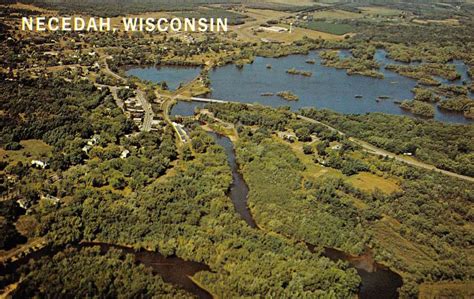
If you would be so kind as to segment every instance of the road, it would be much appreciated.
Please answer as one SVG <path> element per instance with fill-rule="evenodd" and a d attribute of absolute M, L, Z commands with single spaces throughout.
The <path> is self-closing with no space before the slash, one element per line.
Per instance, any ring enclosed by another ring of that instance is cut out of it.
<path fill-rule="evenodd" d="M 372 145 L 366 142 L 353 137 L 349 137 L 349 140 L 360 146 L 367 152 L 381 156 L 391 158 L 397 161 L 413 166 L 425 169 L 434 171 L 456 178 L 465 180 L 470 182 L 474 182 L 474 178 L 468 176 L 462 175 L 452 172 L 446 170 L 440 169 L 434 166 L 405 156 L 401 156 L 391 152 L 382 149 Z M 328 125 L 307 117 L 301 115 L 297 115 L 298 118 L 309 122 L 322 125 L 344 136 L 346 134 Z"/>
<path fill-rule="evenodd" d="M 369 153 L 385 157 L 391 158 L 397 161 L 413 166 L 425 169 L 434 171 L 456 178 L 464 180 L 471 182 L 474 182 L 474 178 L 438 168 L 434 166 L 405 156 L 401 156 L 391 152 L 382 149 L 372 145 L 366 142 L 353 137 L 349 137 L 349 140 L 362 147 L 362 149 Z M 308 122 L 318 124 L 324 126 L 332 131 L 336 132 L 342 136 L 346 136 L 345 133 L 329 125 L 313 119 L 297 114 L 297 118 Z M 218 102 L 223 103 L 232 102 L 228 101 L 202 98 L 187 98 L 192 100 L 199 99 L 200 102 L 205 102 L 214 103 Z M 240 103 L 239 101 L 234 103 Z"/>
<path fill-rule="evenodd" d="M 474 178 L 438 168 L 432 165 L 410 158 L 392 153 L 372 145 L 366 142 L 353 137 L 349 137 L 349 140 L 362 147 L 366 152 L 393 159 L 400 162 L 413 166 L 441 173 L 448 176 L 472 182 L 474 182 Z M 164 102 L 163 113 L 167 122 L 171 124 L 178 134 L 179 134 L 178 130 L 172 123 L 169 118 L 169 107 L 177 98 L 185 99 L 189 99 L 193 101 L 216 103 L 222 103 L 233 102 L 224 100 L 190 97 L 185 97 L 181 95 L 176 95 L 170 99 Z M 142 104 L 145 111 L 145 116 L 143 124 L 142 131 L 148 131 L 151 129 L 151 125 L 154 115 L 150 105 L 146 99 L 144 94 L 141 90 L 137 90 L 137 97 Z M 345 133 L 333 127 L 326 124 L 310 118 L 297 114 L 298 118 L 305 121 L 325 126 L 329 129 L 336 132 L 345 137 Z M 116 78 L 120 80 L 126 80 L 110 70 L 104 57 L 104 64 L 108 73 Z"/>
<path fill-rule="evenodd" d="M 146 98 L 145 93 L 141 90 L 137 88 L 136 93 L 137 99 L 143 108 L 145 112 L 142 126 L 141 131 L 149 132 L 152 127 L 152 122 L 154 118 L 154 113 L 151 105 Z M 124 102 L 117 96 L 117 92 L 118 86 L 110 86 L 106 85 L 96 84 L 98 86 L 106 87 L 110 88 L 112 94 L 118 106 L 125 112 Z M 127 80 L 109 69 L 107 61 L 107 56 L 101 59 L 105 67 L 104 69 L 106 73 L 120 81 L 125 82 Z"/>
<path fill-rule="evenodd" d="M 95 83 L 93 84 L 97 87 L 103 88 L 107 88 L 110 90 L 113 97 L 118 107 L 122 109 L 122 111 L 125 111 L 125 108 L 123 100 L 119 98 L 117 92 L 119 87 L 115 86 L 106 85 L 102 84 Z"/>
<path fill-rule="evenodd" d="M 136 93 L 137 99 L 142 106 L 145 112 L 142 126 L 141 131 L 148 132 L 151 130 L 152 126 L 152 122 L 154 117 L 154 113 L 151 105 L 146 98 L 145 94 L 142 90 L 138 89 L 137 89 Z"/>
<path fill-rule="evenodd" d="M 122 82 L 126 82 L 127 80 L 114 72 L 110 70 L 110 69 L 107 62 L 107 57 L 103 57 L 102 60 L 102 62 L 105 67 L 104 69 L 107 74 L 113 77 Z"/>
<path fill-rule="evenodd" d="M 183 99 L 188 99 L 192 101 L 199 102 L 216 103 L 227 103 L 228 101 L 213 99 L 204 98 L 192 97 L 178 96 L 178 98 Z"/>

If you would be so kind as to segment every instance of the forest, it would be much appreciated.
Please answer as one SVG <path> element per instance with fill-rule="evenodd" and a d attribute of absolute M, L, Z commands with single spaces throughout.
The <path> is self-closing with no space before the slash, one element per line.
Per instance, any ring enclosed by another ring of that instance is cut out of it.
<path fill-rule="evenodd" d="M 66 297 L 104 297 L 115 298 L 119 297 L 128 298 L 138 297 L 149 298 L 153 297 L 192 298 L 192 295 L 168 283 L 163 282 L 160 276 L 153 274 L 150 268 L 136 264 L 133 255 L 126 255 L 117 250 L 110 249 L 107 253 L 101 253 L 98 247 L 77 249 L 69 248 L 55 254 L 51 257 L 44 257 L 22 267 L 20 271 L 24 276 L 17 291 L 13 294 L 12 298 L 55 297 L 59 295 Z"/>
<path fill-rule="evenodd" d="M 474 132 L 473 125 L 463 125 L 447 124 L 439 122 L 422 120 L 408 117 L 374 113 L 363 115 L 344 115 L 326 110 L 309 109 L 301 111 L 304 115 L 327 123 L 350 135 L 364 140 L 379 147 L 398 154 L 409 153 L 413 154 L 416 158 L 440 168 L 471 176 L 474 176 L 474 144 L 470 141 L 474 140 Z"/>
<path fill-rule="evenodd" d="M 327 259 L 310 253 L 305 246 L 276 235 L 266 234 L 250 228 L 237 216 L 226 193 L 231 181 L 231 176 L 223 149 L 215 145 L 207 134 L 197 132 L 193 135 L 194 145 L 200 144 L 194 158 L 186 163 L 171 179 L 150 184 L 131 196 L 120 196 L 110 192 L 86 187 L 76 191 L 67 206 L 53 207 L 41 210 L 36 216 L 40 224 L 37 234 L 44 235 L 55 244 L 70 244 L 81 240 L 111 242 L 158 251 L 165 255 L 176 255 L 182 258 L 207 263 L 213 272 L 200 272 L 194 277 L 212 293 L 222 296 L 269 294 L 280 296 L 321 296 L 335 294 L 346 297 L 355 292 L 360 281 L 353 269 L 347 269 L 342 265 L 337 265 Z M 204 137 L 207 141 L 197 142 Z"/>
<path fill-rule="evenodd" d="M 388 70 L 419 80 L 412 92 L 414 100 L 398 103 L 413 114 L 432 117 L 436 107 L 473 118 L 474 110 L 468 89 L 473 89 L 472 81 L 450 82 L 460 77 L 453 62 L 462 61 L 472 78 L 474 61 L 471 12 L 474 7 L 462 4 L 462 9 L 446 9 L 420 1 L 393 3 L 387 7 L 407 10 L 394 21 L 378 17 L 331 21 L 323 20 L 309 21 L 309 29 L 294 26 L 295 31 L 318 29 L 347 35 L 325 39 L 315 36 L 293 40 L 287 33 L 285 42 L 259 40 L 257 33 L 235 25 L 235 32 L 218 35 L 91 33 L 47 33 L 41 37 L 17 37 L 2 17 L 36 13 L 26 9 L 13 8 L 0 12 L 0 44 L 6 49 L 0 53 L 0 197 L 0 252 L 5 254 L 35 250 L 34 244 L 45 244 L 30 262 L 5 258 L 0 266 L 0 288 L 13 287 L 12 297 L 130 297 L 187 298 L 195 295 L 168 281 L 156 269 L 162 265 L 144 266 L 135 257 L 146 251 L 201 264 L 204 269 L 190 276 L 195 285 L 218 298 L 249 297 L 302 298 L 355 298 L 360 291 L 361 275 L 347 262 L 330 260 L 324 252 L 334 248 L 357 258 L 368 255 L 403 278 L 400 298 L 416 298 L 427 285 L 462 285 L 473 279 L 472 247 L 474 240 L 472 233 L 474 187 L 472 183 L 368 153 L 350 139 L 356 137 L 380 148 L 468 176 L 474 176 L 474 125 L 458 125 L 417 118 L 376 113 L 349 115 L 318 109 L 304 109 L 297 112 L 322 123 L 307 122 L 288 107 L 271 108 L 255 104 L 211 104 L 190 118 L 166 115 L 179 97 L 195 96 L 196 88 L 183 83 L 177 91 L 168 90 L 166 80 L 154 84 L 137 78 L 117 79 L 109 71 L 125 77 L 126 67 L 167 65 L 202 67 L 196 82 L 202 93 L 212 90 L 209 74 L 214 68 L 233 62 L 239 69 L 259 56 L 278 57 L 318 50 L 324 65 L 346 70 L 347 74 L 383 78 L 375 56 L 382 48 L 395 63 Z M 59 9 L 60 14 L 80 13 L 104 16 L 160 11 L 179 16 L 229 16 L 231 23 L 258 27 L 272 24 L 285 26 L 294 19 L 310 18 L 320 5 L 246 1 L 229 1 L 221 6 L 217 0 L 153 1 L 73 1 L 27 0 L 44 8 Z M 238 168 L 249 188 L 247 206 L 258 227 L 251 228 L 238 213 L 231 197 L 233 174 L 225 151 L 206 130 L 229 134 L 234 146 Z M 134 98 L 136 89 L 143 90 L 153 109 L 157 122 L 149 133 L 141 130 L 116 103 Z M 334 9 L 360 14 L 359 3 L 338 3 Z M 289 74 L 311 76 L 301 65 L 284 67 Z M 188 140 L 182 143 L 171 121 L 183 124 Z M 454 17 L 460 19 L 457 25 L 450 26 L 428 21 Z M 292 91 L 281 91 L 276 94 L 287 100 L 299 100 Z M 111 250 L 85 245 L 89 242 L 110 244 Z M 412 19 L 400 24 L 396 23 L 407 15 Z M 18 266 L 12 275 L 3 270 Z M 347 133 L 340 134 L 323 123 Z M 269 18 L 254 19 L 258 14 Z M 340 55 L 343 49 L 351 55 Z M 443 294 L 451 295 L 449 287 Z"/>
<path fill-rule="evenodd" d="M 277 140 L 269 127 L 262 126 L 259 130 L 252 130 L 247 127 L 239 129 L 239 140 L 237 144 L 237 159 L 250 189 L 249 205 L 258 225 L 264 229 L 277 232 L 295 239 L 318 245 L 340 248 L 353 254 L 360 254 L 367 246 L 373 248 L 378 261 L 388 265 L 403 274 L 404 282 L 401 292 L 402 297 L 415 297 L 418 292 L 418 285 L 423 282 L 464 280 L 473 276 L 468 248 L 473 241 L 467 225 L 472 219 L 470 211 L 464 208 L 471 204 L 474 184 L 417 169 L 397 162 L 372 156 L 358 154 L 357 146 L 349 146 L 337 153 L 324 146 L 322 151 L 320 146 L 331 139 L 323 129 L 316 128 L 312 130 L 318 137 L 317 150 L 313 155 L 322 156 L 335 156 L 344 159 L 358 157 L 360 162 L 366 165 L 365 171 L 387 178 L 394 178 L 400 182 L 400 190 L 389 194 L 379 188 L 370 193 L 355 187 L 349 182 L 354 173 L 346 171 L 338 164 L 328 165 L 339 170 L 344 174 L 325 170 L 323 175 L 314 175 L 315 166 L 303 162 L 289 143 Z M 283 118 L 285 112 L 256 106 L 244 108 L 237 104 L 212 104 L 209 108 L 222 118 L 237 124 L 245 116 L 257 111 L 262 119 L 276 114 Z M 277 130 L 296 128 L 295 120 L 287 117 L 288 122 Z M 342 116 L 333 114 L 317 118 L 326 121 Z M 399 224 L 397 230 L 390 226 L 391 221 Z M 311 116 L 324 112 L 306 111 Z M 357 130 L 356 123 L 351 125 Z M 430 136 L 426 130 L 426 139 Z M 298 138 L 304 139 L 305 135 Z"/>

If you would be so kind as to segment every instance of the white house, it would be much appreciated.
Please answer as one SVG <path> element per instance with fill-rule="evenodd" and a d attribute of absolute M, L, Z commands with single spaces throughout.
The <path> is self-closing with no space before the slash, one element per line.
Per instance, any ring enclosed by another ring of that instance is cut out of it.
<path fill-rule="evenodd" d="M 123 159 L 127 158 L 129 156 L 130 152 L 130 151 L 126 149 L 122 151 L 120 155 L 120 158 Z"/>
<path fill-rule="evenodd" d="M 38 168 L 45 169 L 48 165 L 47 163 L 39 160 L 32 160 L 31 163 L 31 165 Z"/>

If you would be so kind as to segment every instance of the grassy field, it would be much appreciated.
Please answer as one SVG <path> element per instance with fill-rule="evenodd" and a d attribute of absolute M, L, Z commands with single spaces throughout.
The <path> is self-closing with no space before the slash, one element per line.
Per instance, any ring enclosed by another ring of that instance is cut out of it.
<path fill-rule="evenodd" d="M 251 20 L 245 22 L 245 24 L 230 27 L 232 32 L 237 33 L 239 40 L 246 42 L 258 42 L 263 38 L 285 43 L 290 43 L 294 41 L 299 40 L 306 36 L 312 38 L 319 38 L 327 40 L 338 40 L 342 39 L 342 36 L 327 33 L 293 26 L 293 33 L 259 32 L 254 33 L 254 30 L 258 28 L 262 24 L 270 20 L 276 20 L 292 15 L 287 12 L 259 9 L 247 9 L 245 13 Z M 276 26 L 288 28 L 290 26 L 286 24 L 277 24 Z"/>
<path fill-rule="evenodd" d="M 247 17 L 246 15 L 220 8 L 216 8 L 200 8 L 196 10 L 192 11 L 177 12 L 173 13 L 178 17 L 195 18 L 227 18 L 230 25 L 231 24 L 242 24 Z"/>
<path fill-rule="evenodd" d="M 391 254 L 399 259 L 403 260 L 403 264 L 407 264 L 414 268 L 418 267 L 422 267 L 423 264 L 427 265 L 431 264 L 435 267 L 435 261 L 430 258 L 433 249 L 426 246 L 422 247 L 401 236 L 400 232 L 401 224 L 391 217 L 386 216 L 374 223 L 372 228 L 376 242 L 380 247 L 388 249 Z"/>
<path fill-rule="evenodd" d="M 348 180 L 351 184 L 360 189 L 366 191 L 373 191 L 378 188 L 383 192 L 389 194 L 400 190 L 400 188 L 394 180 L 390 179 L 386 179 L 370 173 L 365 172 L 355 175 L 351 176 Z"/>
<path fill-rule="evenodd" d="M 366 15 L 370 15 L 389 16 L 396 16 L 400 14 L 401 12 L 400 10 L 384 7 L 374 6 L 372 7 L 361 7 L 362 13 Z"/>
<path fill-rule="evenodd" d="M 31 159 L 39 159 L 44 156 L 46 156 L 52 151 L 52 147 L 40 140 L 33 139 L 31 140 L 24 140 L 19 143 L 24 147 L 22 149 L 15 151 L 0 149 L 0 159 L 3 160 L 16 163 L 20 161 L 24 163 L 28 163 Z"/>
<path fill-rule="evenodd" d="M 313 14 L 314 19 L 315 18 L 324 18 L 329 20 L 346 19 L 355 19 L 362 18 L 365 16 L 362 14 L 341 10 L 324 10 L 322 11 L 318 11 Z"/>
<path fill-rule="evenodd" d="M 467 282 L 450 282 L 446 283 L 426 284 L 422 284 L 420 287 L 419 299 L 445 298 L 474 298 L 474 281 L 469 281 Z"/>
<path fill-rule="evenodd" d="M 327 22 L 317 21 L 311 21 L 301 26 L 303 26 L 308 29 L 314 30 L 331 34 L 338 35 L 342 35 L 354 31 L 353 27 L 347 24 L 336 24 Z"/>

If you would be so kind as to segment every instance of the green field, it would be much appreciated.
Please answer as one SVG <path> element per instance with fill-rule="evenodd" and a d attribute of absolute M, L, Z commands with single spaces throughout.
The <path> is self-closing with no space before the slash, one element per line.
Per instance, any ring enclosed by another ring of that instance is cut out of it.
<path fill-rule="evenodd" d="M 243 24 L 247 16 L 239 13 L 224 9 L 218 8 L 202 8 L 192 11 L 176 12 L 175 15 L 179 17 L 186 18 L 227 18 L 230 25 L 234 25 Z"/>
<path fill-rule="evenodd" d="M 300 26 L 309 29 L 328 33 L 338 35 L 342 35 L 354 31 L 353 27 L 347 24 L 337 24 L 320 21 L 311 21 L 304 24 Z"/>

